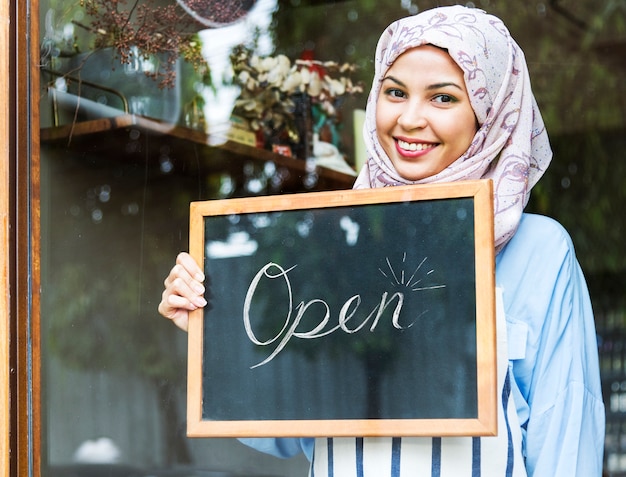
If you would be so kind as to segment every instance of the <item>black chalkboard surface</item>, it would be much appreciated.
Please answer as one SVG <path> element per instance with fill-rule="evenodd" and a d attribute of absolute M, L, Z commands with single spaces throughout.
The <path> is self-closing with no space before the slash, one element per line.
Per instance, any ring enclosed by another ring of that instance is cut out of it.
<path fill-rule="evenodd" d="M 191 203 L 190 252 L 204 266 L 207 277 L 209 305 L 189 318 L 188 436 L 253 436 L 487 435 L 495 433 L 496 413 L 494 244 L 491 182 L 485 180 L 449 184 L 300 194 Z"/>

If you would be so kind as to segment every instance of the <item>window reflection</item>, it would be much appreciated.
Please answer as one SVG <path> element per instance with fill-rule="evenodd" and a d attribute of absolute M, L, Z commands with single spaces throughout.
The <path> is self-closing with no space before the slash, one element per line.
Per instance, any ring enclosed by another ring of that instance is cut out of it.
<path fill-rule="evenodd" d="M 320 59 L 358 63 L 360 81 L 369 86 L 375 40 L 390 20 L 434 6 L 436 1 L 371 2 L 363 0 L 259 0 L 243 22 L 217 29 L 196 28 L 210 76 L 182 60 L 175 63 L 176 83 L 167 89 L 145 75 L 158 66 L 138 57 L 131 65 L 113 67 L 112 59 L 94 55 L 78 69 L 99 33 L 83 27 L 90 24 L 81 1 L 41 0 L 41 90 L 42 296 L 42 427 L 45 468 L 104 461 L 138 470 L 136 475 L 176 468 L 210 469 L 250 475 L 306 475 L 306 462 L 283 462 L 258 454 L 231 440 L 190 440 L 184 437 L 186 353 L 186 336 L 156 315 L 162 282 L 178 251 L 187 249 L 188 204 L 194 200 L 349 187 L 353 177 L 319 172 L 314 163 L 275 155 L 248 145 L 225 143 L 232 106 L 240 91 L 231 82 L 228 62 L 231 49 L 242 43 L 263 55 L 283 53 L 294 59 L 308 48 Z M 623 400 L 626 378 L 624 362 L 626 260 L 623 250 L 625 168 L 622 160 L 625 124 L 623 11 L 613 7 L 619 2 L 584 0 L 572 5 L 561 2 L 497 2 L 482 0 L 475 5 L 500 15 L 511 28 L 528 57 L 533 84 L 555 150 L 554 162 L 534 193 L 530 209 L 556 217 L 570 231 L 589 283 L 596 314 L 608 413 L 606 467 L 611 472 L 626 470 L 626 456 Z M 341 150 L 351 165 L 360 141 L 353 134 L 353 109 L 363 108 L 365 97 L 346 99 L 342 113 Z M 353 222 L 344 221 L 346 240 L 351 241 L 360 232 Z M 175 0 L 139 1 L 140 5 L 173 6 Z M 305 236 L 312 226 L 305 219 L 297 229 Z"/>

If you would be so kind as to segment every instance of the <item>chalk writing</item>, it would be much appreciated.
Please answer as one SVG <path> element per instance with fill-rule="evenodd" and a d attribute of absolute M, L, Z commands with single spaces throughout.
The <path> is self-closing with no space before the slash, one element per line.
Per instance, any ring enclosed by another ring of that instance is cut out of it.
<path fill-rule="evenodd" d="M 371 312 L 359 324 L 355 317 L 362 300 L 359 294 L 354 295 L 347 299 L 339 311 L 337 325 L 329 326 L 331 311 L 327 302 L 319 297 L 306 302 L 302 301 L 295 307 L 296 312 L 292 322 L 292 315 L 294 311 L 292 286 L 288 274 L 295 269 L 296 265 L 286 269 L 276 263 L 270 262 L 261 268 L 254 277 L 246 294 L 243 310 L 243 320 L 246 333 L 251 342 L 259 346 L 269 346 L 277 343 L 274 349 L 268 357 L 256 365 L 251 366 L 251 369 L 267 364 L 279 354 L 293 337 L 301 339 L 318 339 L 339 331 L 349 334 L 353 334 L 361 330 L 369 324 L 369 331 L 374 332 L 385 310 L 394 304 L 391 320 L 393 327 L 400 330 L 410 328 L 415 322 L 404 325 L 400 323 L 400 315 L 403 305 L 405 296 L 403 292 L 395 292 L 390 297 L 388 292 L 383 292 L 379 301 Z M 264 341 L 259 340 L 253 329 L 250 316 L 253 299 L 258 286 L 261 280 L 280 280 L 284 280 L 288 299 L 288 309 L 282 329 L 273 337 Z M 306 312 L 311 309 L 314 304 L 318 310 L 321 306 L 323 316 L 320 320 L 318 325 L 307 331 L 297 330 Z M 440 285 L 429 287 L 415 287 L 420 280 L 415 281 L 414 276 L 426 259 L 423 260 L 405 285 L 412 291 L 428 289 L 441 288 L 446 285 Z M 404 283 L 404 274 L 398 283 Z"/>
<path fill-rule="evenodd" d="M 406 279 L 406 274 L 404 268 L 396 272 L 390 262 L 388 256 L 386 259 L 386 263 L 389 269 L 389 273 L 379 268 L 379 270 L 384 277 L 392 279 L 392 285 L 397 286 L 401 285 L 413 291 L 432 290 L 432 289 L 445 288 L 445 285 L 421 286 L 416 286 L 423 280 L 420 278 L 415 278 L 418 272 L 427 260 L 427 256 L 423 259 L 408 279 Z M 406 261 L 406 253 L 403 253 L 402 264 L 404 265 Z M 425 275 L 427 276 L 433 273 L 434 269 L 427 271 Z M 390 273 L 391 277 L 387 274 Z"/>

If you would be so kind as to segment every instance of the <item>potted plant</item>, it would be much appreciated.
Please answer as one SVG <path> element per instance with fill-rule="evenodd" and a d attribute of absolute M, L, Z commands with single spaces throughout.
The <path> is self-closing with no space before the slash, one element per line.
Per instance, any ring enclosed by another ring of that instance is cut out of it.
<path fill-rule="evenodd" d="M 355 64 L 315 60 L 309 52 L 305 52 L 300 59 L 293 61 L 284 55 L 260 57 L 243 46 L 235 49 L 231 57 L 235 83 L 241 87 L 241 93 L 235 103 L 233 114 L 246 120 L 251 130 L 258 133 L 267 148 L 274 146 L 289 145 L 296 156 L 305 159 L 310 157 L 312 143 L 311 136 L 319 133 L 326 125 L 331 131 L 339 126 L 340 120 L 339 109 L 342 101 L 346 96 L 363 93 L 362 84 L 352 82 L 352 75 L 356 69 Z"/>

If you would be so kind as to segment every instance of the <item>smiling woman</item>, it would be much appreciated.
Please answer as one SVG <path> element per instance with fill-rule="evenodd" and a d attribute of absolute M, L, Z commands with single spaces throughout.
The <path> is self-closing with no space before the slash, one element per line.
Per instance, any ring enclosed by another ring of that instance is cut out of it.
<path fill-rule="evenodd" d="M 380 144 L 399 174 L 406 179 L 416 181 L 437 174 L 454 162 L 463 160 L 463 153 L 467 151 L 477 130 L 475 115 L 466 89 L 462 70 L 444 50 L 430 45 L 424 45 L 409 50 L 401 55 L 392 65 L 383 79 L 376 105 L 376 125 Z"/>
<path fill-rule="evenodd" d="M 483 10 L 456 5 L 431 9 L 396 21 L 383 30 L 376 49 L 374 81 L 366 106 L 364 134 L 369 157 L 355 184 L 356 189 L 385 188 L 404 184 L 421 191 L 424 183 L 461 183 L 474 179 L 492 179 L 494 215 L 488 221 L 495 240 L 495 285 L 502 294 L 502 306 L 498 308 L 498 392 L 499 433 L 476 440 L 467 432 L 460 441 L 441 438 L 437 432 L 417 438 L 375 436 L 371 431 L 319 432 L 328 438 L 289 440 L 281 436 L 273 440 L 273 450 L 267 440 L 246 442 L 259 449 L 279 455 L 286 446 L 311 458 L 311 473 L 320 476 L 363 474 L 376 477 L 420 474 L 438 476 L 479 475 L 564 475 L 582 477 L 601 475 L 604 426 L 604 415 L 593 313 L 587 287 L 567 232 L 553 219 L 523 213 L 531 191 L 553 158 L 546 130 L 533 94 L 524 55 L 501 20 Z M 169 319 L 188 309 L 196 298 L 194 270 L 175 266 L 167 277 L 159 310 Z M 419 229 L 419 217 L 403 215 L 390 221 L 413 224 Z M 433 167 L 415 174 L 413 168 L 421 160 L 433 160 Z M 222 273 L 211 273 L 213 288 L 226 279 Z M 368 367 L 387 362 L 387 357 L 368 363 Z M 330 253 L 343 259 L 339 269 L 346 265 L 345 254 Z M 409 249 L 419 249 L 422 242 L 417 238 Z M 421 407 L 409 395 L 408 406 Z M 360 253 L 361 261 L 366 261 L 372 254 Z M 432 234 L 441 242 L 447 233 Z M 192 255 L 198 257 L 197 246 L 191 247 Z M 416 360 L 421 348 L 412 347 Z M 299 431 L 288 436 L 310 436 Z M 363 393 L 353 389 L 354 400 Z M 385 243 L 378 249 L 387 250 L 390 244 Z M 340 439 L 342 435 L 363 436 Z"/>

